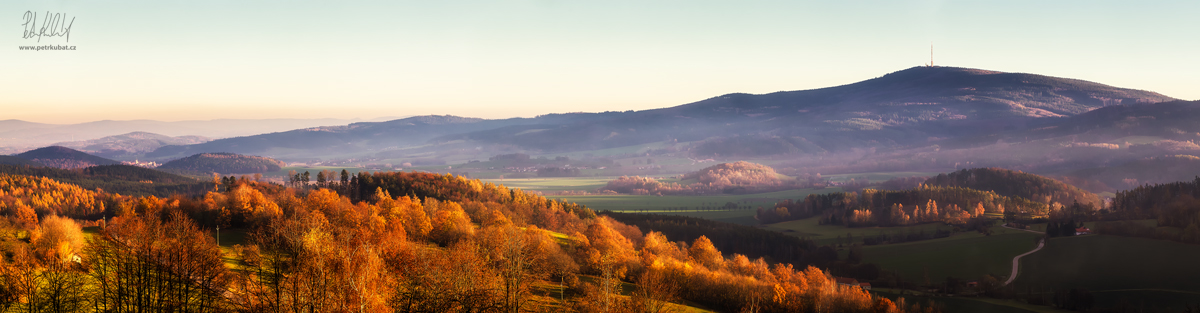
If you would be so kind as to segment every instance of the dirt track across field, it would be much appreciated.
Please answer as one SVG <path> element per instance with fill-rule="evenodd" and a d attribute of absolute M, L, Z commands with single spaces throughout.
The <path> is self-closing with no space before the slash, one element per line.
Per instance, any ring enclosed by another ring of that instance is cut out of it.
<path fill-rule="evenodd" d="M 1013 258 L 1012 265 L 1012 270 L 1009 278 L 1005 281 L 1003 285 L 1008 285 L 1012 283 L 1016 278 L 1018 274 L 1019 262 L 1020 258 L 1036 252 L 1043 248 L 1045 243 L 1045 239 L 1041 239 L 1038 244 L 1036 248 L 1030 251 L 1017 256 Z M 1025 231 L 1040 234 L 1045 234 L 1041 232 L 1025 229 L 1019 229 L 1013 228 L 1006 226 L 1002 227 L 1013 229 Z"/>

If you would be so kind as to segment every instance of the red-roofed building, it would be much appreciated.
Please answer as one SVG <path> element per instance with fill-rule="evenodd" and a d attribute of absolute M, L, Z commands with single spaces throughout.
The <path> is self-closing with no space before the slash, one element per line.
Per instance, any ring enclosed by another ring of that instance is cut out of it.
<path fill-rule="evenodd" d="M 856 280 L 852 278 L 838 277 L 834 277 L 838 285 L 850 287 L 857 287 L 861 288 L 865 290 L 870 290 L 871 288 L 870 283 L 863 282 L 861 283 Z"/>

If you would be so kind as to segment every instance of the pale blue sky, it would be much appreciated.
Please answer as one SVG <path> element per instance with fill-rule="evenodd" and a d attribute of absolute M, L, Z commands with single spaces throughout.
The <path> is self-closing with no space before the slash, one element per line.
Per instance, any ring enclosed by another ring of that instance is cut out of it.
<path fill-rule="evenodd" d="M 496 118 L 579 111 L 636 110 L 673 106 L 732 92 L 762 93 L 826 87 L 859 81 L 928 62 L 930 42 L 935 45 L 935 64 L 1076 78 L 1122 87 L 1150 90 L 1183 99 L 1200 99 L 1200 39 L 1199 1 L 769 1 L 566 1 L 544 0 L 504 1 L 183 1 L 4 1 L 0 8 L 0 44 L 0 117 L 52 123 L 69 123 L 105 119 L 177 120 L 222 118 L 317 117 L 343 118 L 435 114 Z M 61 38 L 43 38 L 41 44 L 76 45 L 77 51 L 19 51 L 18 46 L 40 44 L 22 37 L 22 16 L 26 11 L 64 13 L 75 19 L 69 44 Z"/>

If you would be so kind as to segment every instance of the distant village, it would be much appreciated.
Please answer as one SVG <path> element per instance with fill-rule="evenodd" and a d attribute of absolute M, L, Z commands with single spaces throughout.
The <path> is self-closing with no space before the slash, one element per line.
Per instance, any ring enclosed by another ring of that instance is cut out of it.
<path fill-rule="evenodd" d="M 140 161 L 135 159 L 134 161 L 123 161 L 122 164 L 147 168 L 156 168 L 160 166 L 160 164 L 156 162 L 152 161 Z"/>

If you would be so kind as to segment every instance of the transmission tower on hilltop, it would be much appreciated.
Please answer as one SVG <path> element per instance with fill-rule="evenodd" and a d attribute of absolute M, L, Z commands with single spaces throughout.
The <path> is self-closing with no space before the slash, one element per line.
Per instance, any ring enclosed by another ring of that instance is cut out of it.
<path fill-rule="evenodd" d="M 933 57 L 933 45 L 931 42 L 930 51 L 930 61 L 927 65 L 927 67 L 935 67 Z"/>

